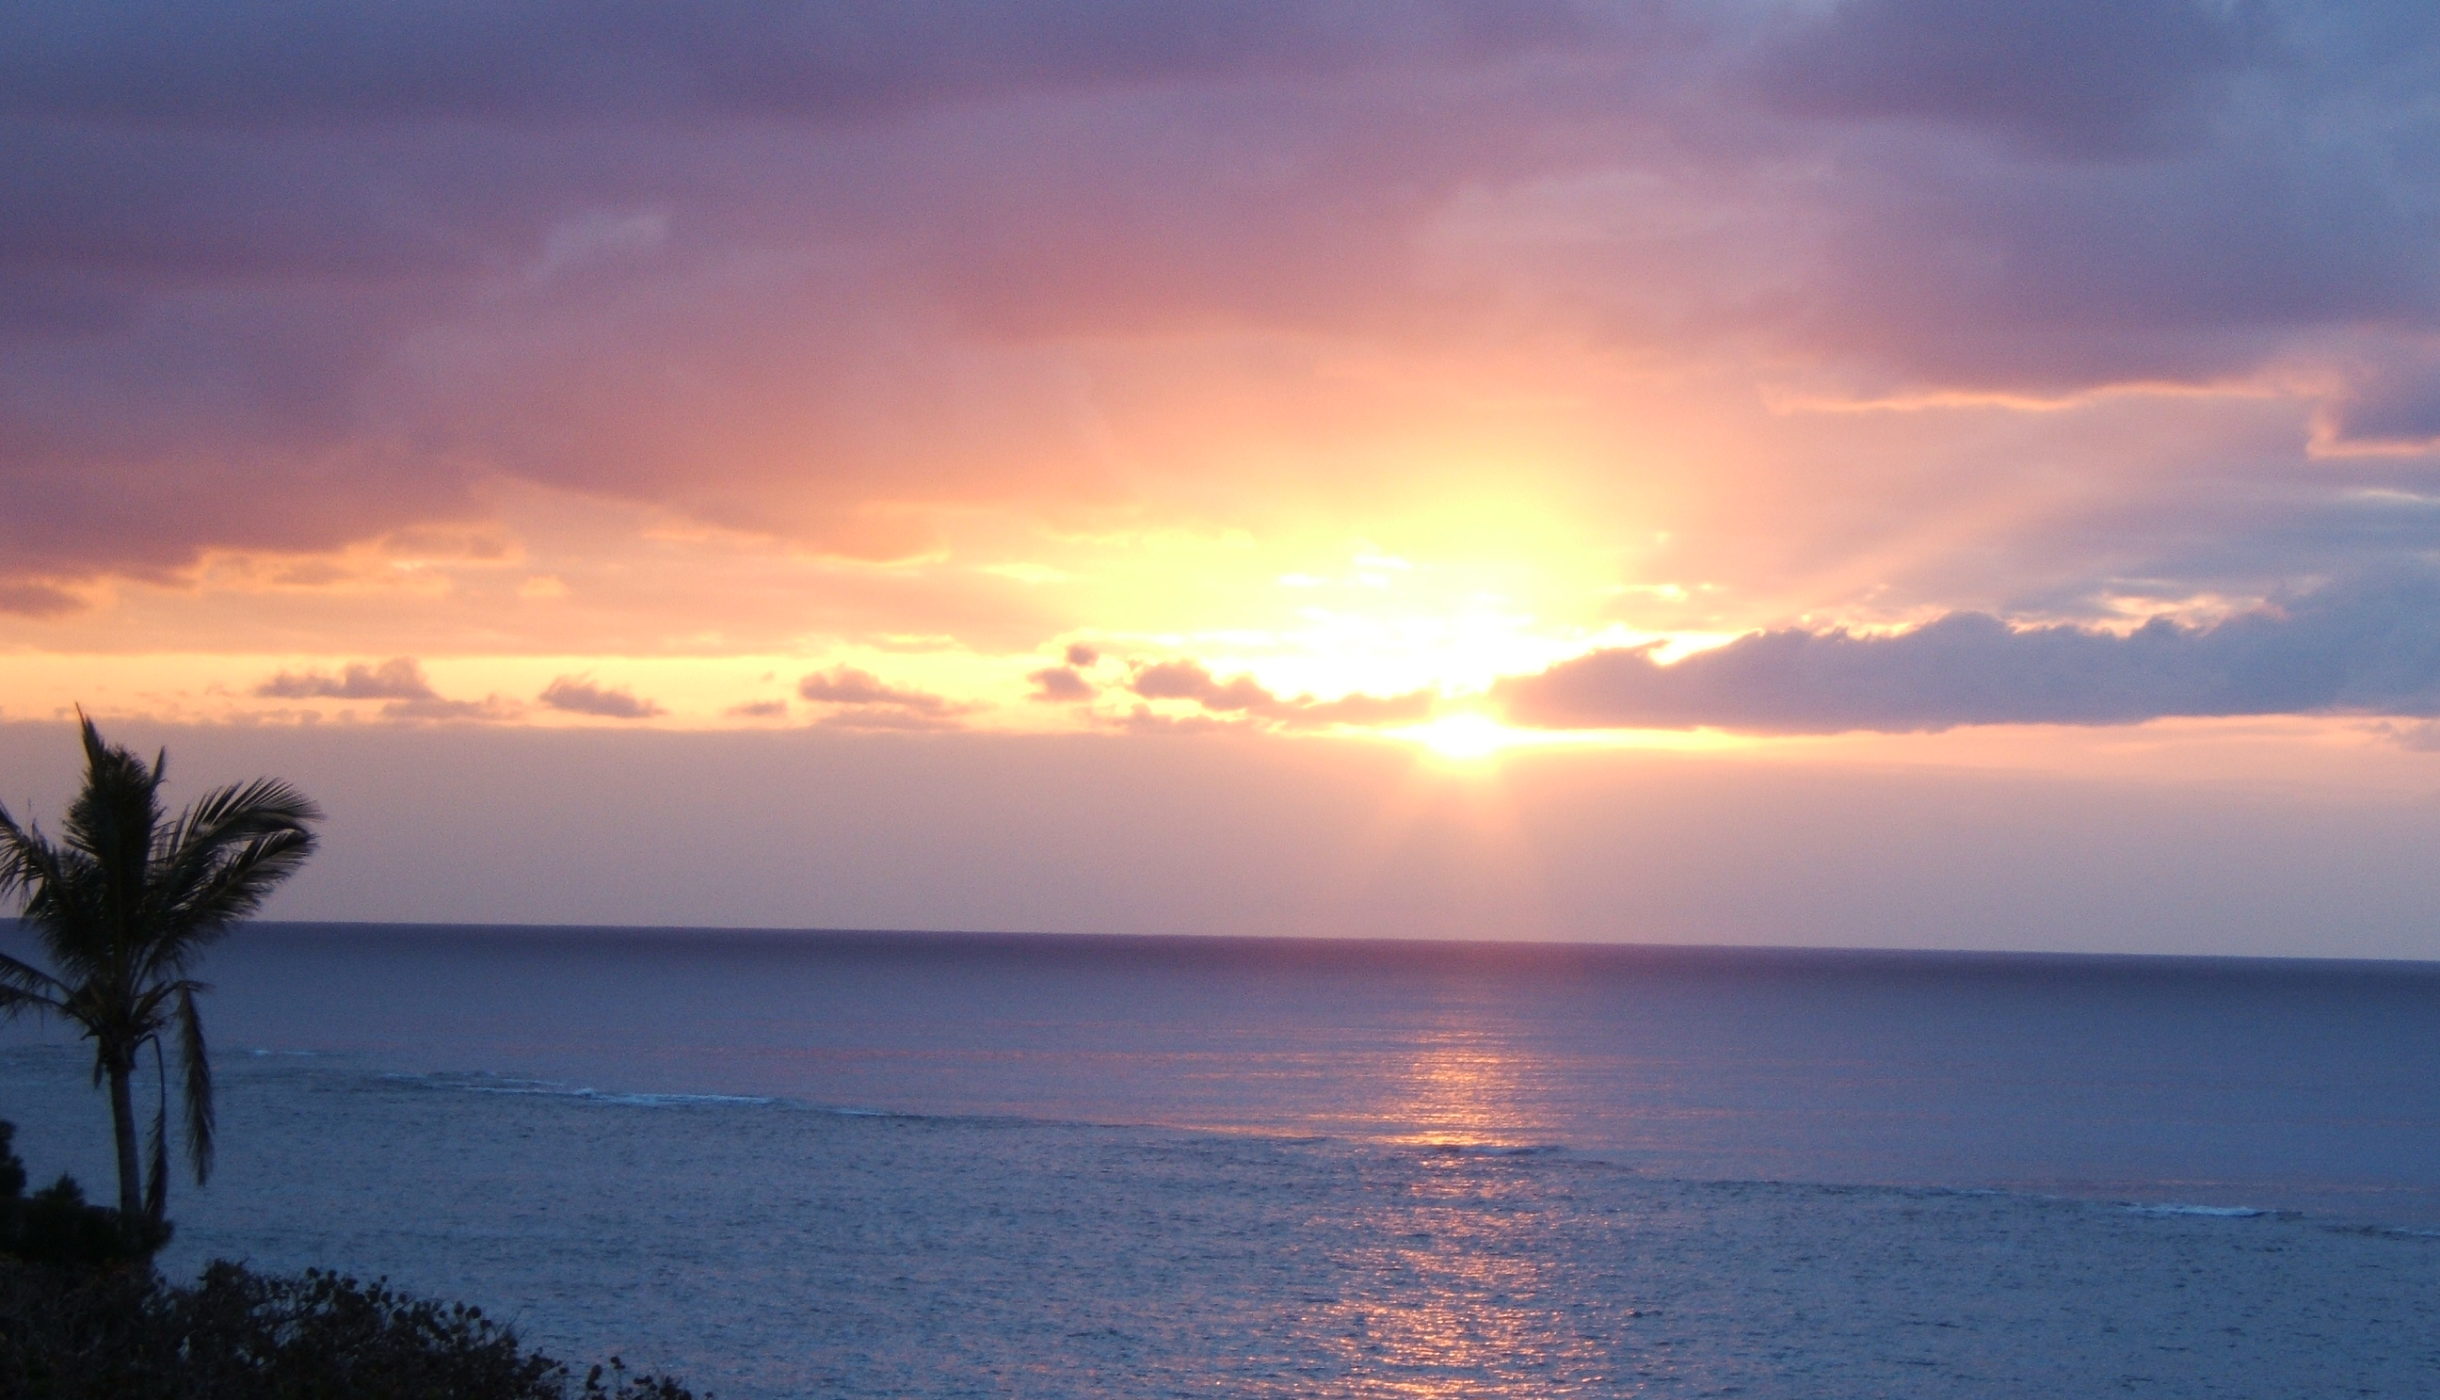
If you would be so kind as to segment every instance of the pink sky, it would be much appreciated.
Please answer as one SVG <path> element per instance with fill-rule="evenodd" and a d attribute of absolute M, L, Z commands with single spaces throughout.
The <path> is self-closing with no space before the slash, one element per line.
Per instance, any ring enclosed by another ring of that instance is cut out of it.
<path fill-rule="evenodd" d="M 323 916 L 1626 937 L 2440 955 L 2440 902 L 2420 872 L 2440 752 L 2440 16 L 2408 0 L 1813 0 L 1174 4 L 307 6 L 252 0 L 187 15 L 37 4 L 0 26 L 0 798 L 44 812 L 65 780 L 71 707 L 235 767 L 284 771 L 452 880 L 377 874 L 345 834 L 282 912 Z M 692 838 L 719 846 L 730 809 L 857 859 L 761 860 L 687 897 L 613 898 L 600 804 L 659 802 L 674 753 L 699 753 L 733 790 L 681 802 Z M 469 800 L 522 814 L 497 840 L 448 854 L 417 834 Z M 819 777 L 841 772 L 910 794 L 876 830 L 844 826 Z M 1215 828 L 1214 805 L 1281 834 L 1335 812 L 1292 861 Z M 1398 852 L 1438 803 L 1459 858 Z M 1124 842 L 1101 850 L 1092 792 L 1126 791 Z"/>

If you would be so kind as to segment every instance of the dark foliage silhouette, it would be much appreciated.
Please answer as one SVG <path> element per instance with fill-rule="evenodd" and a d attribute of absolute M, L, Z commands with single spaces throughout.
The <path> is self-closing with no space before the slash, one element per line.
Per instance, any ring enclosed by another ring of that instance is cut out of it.
<path fill-rule="evenodd" d="M 693 1400 L 690 1390 L 664 1377 L 631 1374 L 615 1359 L 578 1377 L 562 1362 L 522 1349 L 512 1332 L 471 1307 L 422 1300 L 331 1272 L 268 1277 L 216 1260 L 191 1288 L 163 1284 L 148 1262 L 159 1238 L 128 1239 L 116 1211 L 87 1204 L 69 1177 L 30 1197 L 23 1194 L 27 1174 L 13 1147 L 14 1125 L 0 1121 L 0 1396 L 34 1400 Z"/>
<path fill-rule="evenodd" d="M 175 1037 L 181 1068 L 185 1150 L 199 1184 L 209 1177 L 214 1135 L 212 1080 L 196 995 L 207 988 L 189 974 L 202 951 L 260 905 L 313 851 L 318 808 L 295 789 L 270 778 L 215 789 L 172 819 L 161 808 L 165 754 L 147 764 L 132 751 L 105 743 L 90 718 L 80 721 L 87 772 L 56 839 L 0 808 L 0 896 L 18 896 L 22 919 L 49 959 L 49 970 L 0 954 L 0 1015 L 34 1011 L 71 1021 L 93 1043 L 95 1079 L 108 1088 L 117 1157 L 119 1218 L 132 1233 L 142 1221 L 155 1231 L 165 1222 L 170 1088 L 163 1039 Z M 159 1090 L 149 1143 L 149 1170 L 141 1169 L 131 1081 L 149 1050 Z"/>
<path fill-rule="evenodd" d="M 124 1222 L 117 1211 L 87 1203 L 77 1182 L 64 1174 L 53 1185 L 29 1196 L 25 1194 L 26 1172 L 14 1149 L 14 1125 L 0 1120 L 0 1255 L 35 1263 L 86 1270 L 100 1270 L 144 1264 L 169 1236 L 169 1226 L 144 1220 Z"/>

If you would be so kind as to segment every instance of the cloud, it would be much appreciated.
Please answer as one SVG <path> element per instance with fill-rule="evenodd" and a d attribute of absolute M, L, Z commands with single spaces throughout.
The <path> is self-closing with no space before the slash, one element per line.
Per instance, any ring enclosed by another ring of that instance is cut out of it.
<path fill-rule="evenodd" d="M 1146 700 L 1175 699 L 1192 701 L 1211 715 L 1244 715 L 1293 727 L 1314 727 L 1338 724 L 1365 726 L 1420 720 L 1430 715 L 1436 699 L 1429 690 L 1382 698 L 1358 693 L 1324 701 L 1308 696 L 1280 697 L 1246 674 L 1221 682 L 1201 663 L 1190 658 L 1138 665 L 1127 683 L 1130 690 Z"/>
<path fill-rule="evenodd" d="M 440 696 L 428 682 L 416 657 L 397 657 L 381 663 L 348 663 L 336 676 L 319 672 L 281 672 L 255 686 L 253 694 L 265 698 L 383 701 L 379 718 L 395 722 L 502 721 L 515 718 L 521 707 L 494 694 L 477 701 Z"/>
<path fill-rule="evenodd" d="M 439 699 L 423 674 L 419 661 L 411 657 L 401 657 L 377 664 L 349 663 L 335 677 L 315 672 L 296 673 L 282 672 L 256 686 L 257 696 L 296 699 L 317 698 L 427 702 Z"/>
<path fill-rule="evenodd" d="M 813 728 L 865 732 L 918 732 L 933 733 L 957 731 L 965 728 L 956 713 L 940 714 L 881 706 L 842 705 L 829 709 L 813 722 Z"/>
<path fill-rule="evenodd" d="M 361 0 L 306 7 L 283 0 L 253 0 L 126 25 L 69 2 L 21 6 L 0 57 L 0 111 L 63 117 L 253 128 L 302 122 L 387 123 L 442 117 L 497 122 L 608 120 L 623 123 L 681 117 L 841 120 L 1002 93 L 1207 76 L 1338 70 L 1404 60 L 1512 49 L 1578 31 L 1570 7 L 1547 0 L 1286 0 L 1260 8 L 1116 0 L 971 0 L 866 9 L 851 6 L 591 3 L 561 0 L 511 7 L 442 2 L 401 13 Z"/>
<path fill-rule="evenodd" d="M 1034 688 L 1029 698 L 1046 703 L 1072 703 L 1088 701 L 1098 695 L 1098 688 L 1072 665 L 1040 669 L 1027 675 Z"/>
<path fill-rule="evenodd" d="M 841 665 L 804 676 L 797 686 L 799 696 L 809 701 L 832 704 L 889 706 L 919 713 L 940 714 L 955 708 L 948 700 L 936 694 L 886 685 L 873 673 L 854 667 Z"/>
<path fill-rule="evenodd" d="M 1125 734 L 1157 735 L 1243 733 L 1245 729 L 1241 724 L 1204 714 L 1173 715 L 1158 712 L 1140 703 L 1112 722 L 1112 727 Z"/>
<path fill-rule="evenodd" d="M 2428 452 L 2440 447 L 2440 346 L 2423 346 L 2374 358 L 2361 369 L 2343 391 L 2324 404 L 2318 426 L 2324 447 L 2342 451 Z"/>
<path fill-rule="evenodd" d="M 1039 703 L 1082 703 L 1091 701 L 1101 693 L 1101 686 L 1089 674 L 1102 661 L 1102 652 L 1088 643 L 1076 642 L 1063 647 L 1061 664 L 1033 671 L 1025 678 L 1034 686 L 1028 698 Z"/>
<path fill-rule="evenodd" d="M 621 720 L 647 719 L 664 714 L 664 709 L 652 700 L 637 697 L 629 690 L 599 686 L 586 676 L 561 676 L 554 679 L 538 697 L 545 706 L 562 711 Z"/>
<path fill-rule="evenodd" d="M 0 613 L 32 617 L 56 617 L 80 610 L 85 604 L 77 596 L 58 587 L 36 582 L 0 582 Z"/>
<path fill-rule="evenodd" d="M 2388 738 L 2400 746 L 2414 752 L 2440 752 L 2440 721 L 2423 720 L 2408 724 L 2388 724 L 2381 727 Z"/>
<path fill-rule="evenodd" d="M 1664 666 L 1649 647 L 1601 650 L 1495 687 L 1495 695 L 1515 722 L 1557 728 L 1715 728 L 1769 733 L 1912 732 L 1982 724 L 2124 725 L 2163 717 L 2295 714 L 2440 715 L 2440 572 L 2427 570 L 2342 581 L 2208 625 L 2187 626 L 2159 617 L 2125 634 L 2064 625 L 2016 627 L 1985 613 L 1953 613 L 1909 631 L 1886 635 L 1792 629 L 1758 632 Z"/>
<path fill-rule="evenodd" d="M 1621 363 L 1698 377 L 1722 402 L 1980 392 L 2069 396 L 2127 384 L 2321 393 L 2331 441 L 2428 447 L 2421 379 L 2375 366 L 2364 345 L 2440 336 L 2440 266 L 2425 211 L 2440 195 L 2421 97 L 2440 73 L 2440 28 L 2425 6 L 2265 0 L 1863 0 L 1730 6 L 1314 0 L 1253 8 L 1091 0 L 893 6 L 319 5 L 252 0 L 137 23 L 56 0 L 0 24 L 0 521 L 0 609 L 60 613 L 109 576 L 173 582 L 227 551 L 310 555 L 425 522 L 484 520 L 531 486 L 627 503 L 862 560 L 944 550 L 939 518 L 972 508 L 1036 519 L 1148 507 L 1228 524 L 1266 494 L 1245 463 L 1294 460 L 1316 489 L 1358 498 L 1426 406 L 1460 429 L 1503 393 L 1473 362 L 1544 345 L 1554 362 L 1515 371 L 1585 414 L 1523 429 L 1587 443 L 1584 479 L 1624 456 L 1676 461 L 1595 387 Z M 1707 464 L 1653 468 L 1655 499 L 1753 498 L 1897 457 L 2008 496 L 2025 443 L 1974 451 L 1884 439 L 1802 453 L 1723 486 Z M 1435 371 L 1479 393 L 1396 392 Z M 2145 491 L 2140 460 L 2107 489 Z"/>
<path fill-rule="evenodd" d="M 420 522 L 481 517 L 502 479 L 633 501 L 859 558 L 906 558 L 937 546 L 930 513 L 975 503 L 1026 509 L 1126 500 L 1085 351 L 1061 335 L 1306 324 L 1403 302 L 1390 269 L 1435 200 L 1499 154 L 1472 124 L 1445 122 L 1428 96 L 1619 39 L 1560 0 L 1294 0 L 1257 9 L 1111 0 L 981 0 L 853 13 L 835 6 L 434 5 L 406 13 L 347 0 L 305 14 L 284 0 L 124 25 L 64 2 L 15 8 L 0 47 L 0 421 L 0 571 L 33 586 L 111 575 L 172 580 L 219 550 L 322 551 Z"/>
<path fill-rule="evenodd" d="M 1295 725 L 1345 725 L 1366 727 L 1413 722 L 1428 718 L 1435 709 L 1437 697 L 1426 689 L 1390 696 L 1377 696 L 1356 692 L 1330 700 L 1316 700 L 1307 696 L 1281 702 L 1280 717 Z"/>
<path fill-rule="evenodd" d="M 2151 152 L 2192 124 L 2200 107 L 2249 53 L 2261 46 L 2262 7 L 2197 0 L 2053 0 L 2038 5 L 2009 0 L 1848 0 L 1780 39 L 1763 71 L 1767 90 L 1780 108 L 1803 115 L 1847 119 L 1919 119 L 1990 131 L 2038 152 L 2073 157 L 2121 157 Z"/>
<path fill-rule="evenodd" d="M 515 702 L 493 695 L 480 700 L 465 700 L 431 696 L 395 700 L 382 706 L 381 717 L 386 720 L 401 722 L 501 722 L 516 718 L 522 710 Z"/>
<path fill-rule="evenodd" d="M 817 724 L 827 727 L 858 729 L 925 730 L 959 728 L 959 717 L 976 709 L 933 693 L 888 685 L 872 672 L 840 664 L 802 677 L 798 685 L 798 694 L 807 701 L 829 707 Z"/>
<path fill-rule="evenodd" d="M 785 718 L 787 711 L 786 702 L 781 700 L 746 701 L 732 706 L 725 712 L 731 716 L 740 718 L 763 719 Z"/>
<path fill-rule="evenodd" d="M 1273 693 L 1246 674 L 1221 683 L 1200 661 L 1174 660 L 1140 666 L 1129 680 L 1129 688 L 1144 699 L 1188 699 L 1208 710 L 1218 712 L 1265 712 L 1279 704 Z"/>
<path fill-rule="evenodd" d="M 1886 372 L 1902 385 L 2060 395 L 2111 385 L 2211 382 L 2257 372 L 2288 357 L 2318 358 L 2325 339 L 2387 324 L 2440 325 L 2440 288 L 2429 259 L 2429 236 L 2394 199 L 2398 178 L 2365 146 L 2268 129 L 2173 162 L 2023 166 L 1958 152 L 1895 148 L 1860 156 L 1817 250 L 1822 264 L 1788 332 L 1802 349 Z"/>

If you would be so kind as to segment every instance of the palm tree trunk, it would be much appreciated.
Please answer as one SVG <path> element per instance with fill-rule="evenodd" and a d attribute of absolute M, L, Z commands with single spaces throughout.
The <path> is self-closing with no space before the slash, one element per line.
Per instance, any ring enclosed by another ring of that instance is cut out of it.
<path fill-rule="evenodd" d="M 141 1178 L 139 1166 L 137 1133 L 132 1105 L 129 1067 L 114 1062 L 106 1065 L 116 1146 L 119 1181 L 119 1208 L 123 1226 L 132 1230 L 142 1217 Z"/>

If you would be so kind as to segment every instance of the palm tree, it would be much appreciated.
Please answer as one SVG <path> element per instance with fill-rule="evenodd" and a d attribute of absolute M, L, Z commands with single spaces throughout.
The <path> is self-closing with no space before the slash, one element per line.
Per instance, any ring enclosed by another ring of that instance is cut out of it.
<path fill-rule="evenodd" d="M 23 920 L 49 957 L 50 972 L 0 954 L 0 1018 L 29 1010 L 75 1022 L 94 1045 L 94 1083 L 107 1081 L 117 1155 L 120 1219 L 132 1236 L 161 1226 L 167 1202 L 169 1096 L 162 1039 L 174 1032 L 183 1069 L 184 1145 L 198 1185 L 209 1179 L 214 1133 L 212 1081 L 195 995 L 208 987 L 188 974 L 204 948 L 254 911 L 313 851 L 319 808 L 286 783 L 265 779 L 213 790 L 170 821 L 160 805 L 165 753 L 148 765 L 126 748 L 109 745 L 79 712 L 87 770 L 57 841 L 0 808 L 0 896 L 19 896 Z M 150 1180 L 140 1180 L 131 1078 L 148 1048 L 155 1063 L 158 1097 L 150 1139 Z"/>

